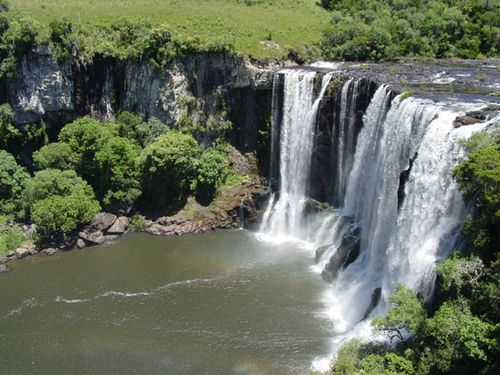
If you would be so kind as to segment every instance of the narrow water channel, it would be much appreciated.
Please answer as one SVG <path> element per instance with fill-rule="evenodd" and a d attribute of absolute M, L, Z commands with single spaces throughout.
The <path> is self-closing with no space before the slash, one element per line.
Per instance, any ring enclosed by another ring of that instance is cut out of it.
<path fill-rule="evenodd" d="M 308 372 L 314 358 L 328 353 L 332 327 L 325 315 L 322 298 L 328 285 L 311 269 L 313 253 L 296 245 L 287 244 L 273 245 L 259 242 L 253 233 L 241 230 L 180 237 L 157 237 L 134 233 L 109 244 L 80 251 L 61 253 L 52 257 L 36 256 L 8 264 L 14 271 L 0 275 L 0 369 L 2 374 L 38 373 L 49 374 L 303 374 Z"/>

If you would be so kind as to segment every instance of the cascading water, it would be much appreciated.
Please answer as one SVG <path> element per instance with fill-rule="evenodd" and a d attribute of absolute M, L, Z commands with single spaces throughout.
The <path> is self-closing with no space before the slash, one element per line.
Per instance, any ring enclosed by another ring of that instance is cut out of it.
<path fill-rule="evenodd" d="M 465 211 L 461 196 L 451 174 L 452 168 L 463 154 L 458 140 L 467 137 L 485 125 L 477 125 L 455 129 L 452 124 L 457 114 L 432 102 L 420 99 L 396 97 L 384 84 L 377 89 L 363 117 L 363 127 L 359 133 L 355 132 L 355 118 L 359 81 L 351 79 L 344 83 L 338 97 L 340 109 L 333 118 L 331 148 L 332 167 L 331 200 L 336 208 L 311 212 L 305 209 L 308 193 L 315 124 L 319 104 L 332 78 L 331 74 L 324 75 L 319 95 L 314 100 L 314 82 L 317 72 L 298 70 L 285 70 L 275 76 L 284 75 L 282 115 L 273 117 L 273 136 L 279 139 L 279 155 L 273 154 L 274 163 L 279 156 L 280 189 L 278 194 L 272 196 L 263 218 L 261 229 L 264 238 L 293 238 L 308 242 L 311 248 L 321 247 L 321 252 L 317 253 L 318 270 L 323 270 L 323 276 L 332 282 L 331 290 L 325 298 L 336 335 L 333 341 L 333 352 L 348 337 L 370 335 L 370 324 L 366 318 L 386 313 L 389 307 L 386 301 L 397 285 L 403 283 L 430 298 L 434 281 L 434 265 L 440 259 L 447 256 L 457 242 L 459 227 Z M 316 360 L 315 369 L 324 369 L 331 358 Z"/>
<path fill-rule="evenodd" d="M 314 99 L 314 86 L 316 71 L 286 70 L 280 73 L 285 75 L 284 84 L 284 100 L 282 122 L 280 128 L 280 155 L 279 159 L 280 181 L 279 197 L 276 204 L 274 195 L 271 199 L 270 204 L 264 216 L 260 232 L 272 234 L 274 238 L 291 235 L 296 238 L 309 238 L 308 233 L 301 231 L 304 226 L 304 212 L 313 144 L 314 128 L 318 107 L 332 76 L 331 74 L 325 74 L 322 79 L 321 88 L 318 95 Z M 274 129 L 278 124 L 273 124 Z"/>

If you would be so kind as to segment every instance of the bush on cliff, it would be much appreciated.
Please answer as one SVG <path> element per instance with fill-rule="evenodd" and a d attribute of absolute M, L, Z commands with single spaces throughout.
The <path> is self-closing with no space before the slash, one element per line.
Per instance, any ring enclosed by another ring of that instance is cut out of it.
<path fill-rule="evenodd" d="M 202 204 L 209 204 L 214 198 L 217 188 L 224 182 L 229 170 L 229 162 L 227 156 L 215 147 L 204 152 L 197 163 L 195 180 L 193 180 L 192 187 L 195 193 L 197 201 Z"/>
<path fill-rule="evenodd" d="M 14 112 L 9 104 L 5 103 L 0 105 L 0 147 L 5 149 L 15 140 L 20 137 L 21 133 L 15 125 L 14 120 Z"/>

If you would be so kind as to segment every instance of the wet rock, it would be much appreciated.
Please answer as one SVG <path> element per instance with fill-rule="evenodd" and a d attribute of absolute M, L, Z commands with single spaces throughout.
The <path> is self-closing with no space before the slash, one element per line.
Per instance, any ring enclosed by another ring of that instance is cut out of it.
<path fill-rule="evenodd" d="M 7 272 L 9 271 L 9 268 L 4 264 L 0 264 L 0 273 Z"/>
<path fill-rule="evenodd" d="M 106 231 L 110 234 L 124 234 L 127 230 L 129 223 L 129 218 L 124 216 L 120 216 L 122 217 L 118 217 L 111 227 Z"/>
<path fill-rule="evenodd" d="M 16 252 L 14 251 L 11 251 L 7 252 L 6 256 L 10 259 L 15 258 L 16 256 Z"/>
<path fill-rule="evenodd" d="M 325 267 L 325 275 L 327 278 L 324 277 L 326 281 L 331 281 L 336 278 L 339 272 L 344 269 L 349 265 L 354 262 L 359 255 L 360 249 L 359 228 L 352 231 L 343 238 L 340 245 L 336 251 L 331 257 L 328 263 Z"/>
<path fill-rule="evenodd" d="M 381 298 L 382 290 L 379 286 L 378 288 L 374 289 L 371 296 L 370 303 L 364 315 L 363 320 L 367 319 L 371 313 L 375 308 L 378 304 Z"/>
<path fill-rule="evenodd" d="M 81 249 L 86 247 L 85 241 L 83 239 L 79 238 L 78 238 L 76 242 L 76 244 L 77 248 Z"/>
<path fill-rule="evenodd" d="M 452 125 L 456 128 L 464 126 L 471 125 L 481 122 L 481 120 L 475 117 L 468 115 L 463 115 L 465 116 L 457 117 Z"/>
<path fill-rule="evenodd" d="M 91 232 L 84 231 L 79 233 L 78 234 L 79 237 L 87 242 L 92 244 L 97 245 L 104 243 L 104 236 L 102 232 L 103 231 L 98 230 L 97 231 Z"/>
<path fill-rule="evenodd" d="M 9 259 L 5 256 L 0 256 L 0 264 L 5 264 L 8 260 Z"/>
<path fill-rule="evenodd" d="M 104 213 L 99 213 L 95 215 L 91 222 L 90 227 L 98 231 L 104 231 L 111 227 L 117 218 L 117 216 L 113 214 L 109 213 L 106 213 L 102 212 Z"/>
<path fill-rule="evenodd" d="M 53 248 L 48 248 L 44 250 L 43 249 L 43 253 L 46 255 L 51 256 L 57 253 L 57 249 Z"/>
<path fill-rule="evenodd" d="M 326 246 L 322 246 L 316 249 L 315 254 L 315 260 L 317 264 L 321 258 L 326 251 L 332 246 L 330 245 L 324 245 Z"/>
<path fill-rule="evenodd" d="M 322 278 L 327 282 L 332 282 L 334 280 L 334 276 L 332 272 L 326 269 L 324 269 L 321 274 Z"/>
<path fill-rule="evenodd" d="M 306 214 L 316 214 L 323 211 L 330 209 L 330 205 L 329 204 L 324 202 L 320 202 L 314 199 L 310 198 L 309 198 L 304 201 L 305 208 L 304 210 Z"/>
<path fill-rule="evenodd" d="M 456 128 L 463 126 L 471 125 L 482 122 L 488 121 L 492 119 L 499 114 L 500 110 L 500 105 L 491 104 L 486 107 L 479 110 L 469 112 L 462 116 L 456 118 L 453 125 Z"/>

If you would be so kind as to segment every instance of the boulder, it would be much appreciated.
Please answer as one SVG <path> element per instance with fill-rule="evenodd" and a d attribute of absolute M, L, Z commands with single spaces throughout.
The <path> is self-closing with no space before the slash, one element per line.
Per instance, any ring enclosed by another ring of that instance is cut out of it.
<path fill-rule="evenodd" d="M 5 264 L 8 260 L 9 259 L 5 256 L 0 256 L 0 264 Z"/>
<path fill-rule="evenodd" d="M 79 238 L 78 238 L 76 242 L 76 244 L 77 248 L 81 249 L 85 247 L 86 247 L 85 241 L 83 239 Z"/>
<path fill-rule="evenodd" d="M 15 250 L 15 253 L 18 258 L 22 258 L 26 256 L 36 254 L 36 248 L 34 244 L 25 244 Z"/>
<path fill-rule="evenodd" d="M 14 251 L 10 251 L 6 253 L 7 257 L 7 258 L 11 259 L 16 257 L 16 252 Z"/>
<path fill-rule="evenodd" d="M 97 231 L 104 231 L 111 227 L 117 218 L 117 216 L 113 214 L 109 213 L 102 212 L 95 215 L 91 222 L 90 227 L 96 230 Z"/>
<path fill-rule="evenodd" d="M 8 267 L 4 264 L 0 264 L 0 273 L 6 272 L 9 271 Z"/>
<path fill-rule="evenodd" d="M 317 264 L 323 255 L 332 245 L 324 245 L 326 246 L 322 246 L 316 249 L 315 254 L 315 260 Z"/>
<path fill-rule="evenodd" d="M 57 249 L 53 248 L 48 248 L 44 250 L 43 249 L 43 253 L 46 255 L 51 256 L 55 254 L 56 252 L 57 254 Z"/>
<path fill-rule="evenodd" d="M 98 230 L 97 231 L 91 232 L 83 231 L 79 233 L 78 234 L 79 237 L 89 243 L 97 245 L 104 243 L 104 236 L 102 231 Z"/>
<path fill-rule="evenodd" d="M 122 217 L 118 217 L 111 227 L 106 231 L 110 234 L 122 234 L 126 232 L 129 224 L 129 218 L 124 216 L 120 216 Z"/>

